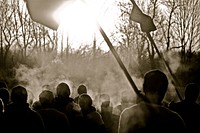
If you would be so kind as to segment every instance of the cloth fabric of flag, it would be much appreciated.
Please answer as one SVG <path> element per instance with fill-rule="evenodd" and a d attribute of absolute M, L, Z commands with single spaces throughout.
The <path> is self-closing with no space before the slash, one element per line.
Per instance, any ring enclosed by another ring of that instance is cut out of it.
<path fill-rule="evenodd" d="M 65 2 L 67 1 L 65 0 L 25 0 L 28 11 L 32 20 L 41 24 L 45 26 L 54 30 L 58 30 L 57 29 L 59 25 L 58 21 L 56 21 L 53 15 L 56 10 Z"/>
<path fill-rule="evenodd" d="M 155 31 L 156 30 L 156 26 L 155 26 L 151 17 L 143 13 L 137 5 L 134 0 L 131 0 L 131 1 L 133 5 L 132 11 L 131 12 L 130 19 L 140 24 L 141 28 L 142 31 L 145 32 Z"/>

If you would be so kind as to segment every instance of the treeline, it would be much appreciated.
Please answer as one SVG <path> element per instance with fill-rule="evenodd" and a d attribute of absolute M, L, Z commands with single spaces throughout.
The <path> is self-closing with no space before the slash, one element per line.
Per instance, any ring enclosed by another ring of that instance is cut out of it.
<path fill-rule="evenodd" d="M 9 82 L 11 87 L 16 82 L 23 82 L 28 85 L 26 77 L 36 77 L 38 82 L 41 78 L 44 82 L 49 82 L 55 78 L 60 76 L 60 80 L 66 78 L 72 81 L 81 82 L 93 81 L 95 85 L 94 88 L 102 88 L 111 87 L 112 83 L 123 84 L 118 86 L 113 86 L 111 90 L 122 87 L 122 85 L 126 88 L 130 87 L 120 68 L 110 52 L 105 52 L 95 47 L 96 45 L 94 40 L 93 49 L 86 46 L 81 48 L 76 51 L 70 48 L 70 42 L 65 41 L 66 45 L 60 40 L 61 36 L 55 31 L 53 31 L 31 20 L 23 1 L 9 0 L 0 0 L 1 16 L 0 35 L 0 79 Z M 199 63 L 200 59 L 199 50 L 200 26 L 199 22 L 200 18 L 199 12 L 200 2 L 197 0 L 166 0 L 160 1 L 157 0 L 153 1 L 135 1 L 144 12 L 152 17 L 156 25 L 157 29 L 152 35 L 158 48 L 163 54 L 167 62 L 180 83 L 180 88 L 181 88 L 190 82 L 195 82 L 200 83 L 199 78 L 200 74 Z M 109 37 L 114 45 L 121 58 L 134 80 L 140 79 L 147 70 L 154 68 L 161 68 L 167 72 L 163 63 L 162 59 L 158 58 L 155 50 L 146 36 L 141 30 L 138 24 L 130 20 L 129 18 L 132 7 L 131 2 L 117 2 L 121 14 L 119 24 L 116 25 L 116 31 Z M 49 76 L 53 77 L 46 81 L 43 80 Z M 28 72 L 34 74 L 32 75 L 24 74 Z M 50 72 L 56 73 L 52 76 Z"/>

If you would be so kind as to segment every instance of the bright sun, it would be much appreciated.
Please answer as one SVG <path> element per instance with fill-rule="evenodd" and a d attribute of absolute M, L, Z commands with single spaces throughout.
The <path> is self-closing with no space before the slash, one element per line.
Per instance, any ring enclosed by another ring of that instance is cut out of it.
<path fill-rule="evenodd" d="M 111 7 L 113 11 L 117 11 L 112 7 L 108 4 L 112 4 L 110 2 L 101 0 L 102 1 L 92 0 L 87 0 L 87 4 L 85 3 L 81 0 L 74 0 L 76 1 L 66 3 L 66 5 L 64 5 L 59 9 L 55 12 L 54 17 L 59 21 L 60 25 L 58 29 L 60 31 L 70 39 L 74 41 L 71 47 L 76 49 L 80 47 L 80 45 L 81 45 L 85 44 L 82 42 L 93 42 L 94 35 L 98 35 L 95 33 L 99 33 L 97 28 L 96 25 L 96 20 L 101 23 L 101 25 L 108 34 L 111 32 L 111 28 L 114 27 L 114 17 L 117 15 L 113 15 L 113 12 L 108 13 L 108 10 L 111 11 Z M 109 48 L 106 46 L 108 45 L 104 44 L 101 47 L 101 49 L 105 50 Z"/>
<path fill-rule="evenodd" d="M 75 1 L 75 2 L 71 4 L 60 13 L 60 18 L 61 24 L 60 22 L 59 30 L 64 31 L 62 32 L 66 32 L 71 35 L 70 36 L 74 37 L 78 37 L 80 40 L 86 38 L 86 39 L 93 34 L 94 34 L 95 30 L 95 26 L 94 19 L 92 15 L 88 9 L 86 7 L 86 5 L 85 5 L 79 1 Z"/>

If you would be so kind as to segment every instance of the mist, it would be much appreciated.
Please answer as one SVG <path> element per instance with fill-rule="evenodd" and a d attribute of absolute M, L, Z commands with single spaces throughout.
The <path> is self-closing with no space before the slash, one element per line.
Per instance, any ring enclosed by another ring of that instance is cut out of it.
<path fill-rule="evenodd" d="M 39 95 L 42 90 L 47 89 L 52 90 L 55 94 L 55 89 L 57 85 L 61 82 L 65 82 L 70 86 L 71 92 L 70 96 L 74 98 L 78 95 L 77 92 L 77 87 L 81 84 L 85 84 L 88 88 L 88 93 L 92 98 L 96 107 L 100 107 L 100 101 L 99 96 L 102 94 L 109 94 L 112 105 L 113 106 L 120 104 L 121 98 L 121 93 L 124 91 L 129 91 L 130 97 L 134 97 L 136 100 L 136 95 L 134 91 L 114 57 L 110 54 L 103 54 L 96 57 L 90 54 L 82 54 L 84 55 L 74 53 L 63 57 L 59 55 L 51 54 L 47 53 L 43 53 L 34 57 L 35 62 L 34 63 L 35 65 L 31 67 L 23 64 L 20 64 L 16 69 L 16 73 L 15 77 L 19 82 L 21 84 L 25 86 L 29 92 L 29 99 L 37 100 Z M 167 93 L 164 101 L 168 103 L 174 99 L 178 100 L 175 90 L 174 86 L 172 82 L 171 76 L 165 67 L 161 60 L 161 69 L 167 74 L 169 81 L 169 85 Z M 165 58 L 168 62 L 171 69 L 174 74 L 180 66 L 180 58 L 172 53 L 167 53 L 169 54 L 165 54 Z M 137 69 L 137 66 L 129 68 L 126 66 L 130 66 L 128 64 L 124 63 L 131 75 L 132 78 L 139 90 L 142 90 L 143 77 L 137 77 L 132 74 L 138 70 L 131 70 L 131 68 Z M 179 90 L 181 94 L 182 95 L 184 91 Z M 132 65 L 136 65 L 134 62 Z"/>
<path fill-rule="evenodd" d="M 81 83 L 85 84 L 88 88 L 88 92 L 91 97 L 95 100 L 94 103 L 99 105 L 97 96 L 101 94 L 109 94 L 111 101 L 112 105 L 114 106 L 120 103 L 120 95 L 122 91 L 126 90 L 130 90 L 130 95 L 135 97 L 135 94 L 123 72 L 113 57 L 109 55 L 96 58 L 91 58 L 91 55 L 85 56 L 72 55 L 72 56 L 64 58 L 56 57 L 52 59 L 51 55 L 43 54 L 38 56 L 37 63 L 33 68 L 23 64 L 19 65 L 16 69 L 16 74 L 15 78 L 19 81 L 19 83 L 25 86 L 31 95 L 29 98 L 33 98 L 33 102 L 34 101 L 38 100 L 38 97 L 41 91 L 45 89 L 51 89 L 55 94 L 55 89 L 57 85 L 61 82 L 65 82 L 70 86 L 71 92 L 71 97 L 77 96 L 77 88 Z M 142 80 L 137 78 L 133 77 L 133 81 L 134 80 L 138 86 L 141 86 Z"/>

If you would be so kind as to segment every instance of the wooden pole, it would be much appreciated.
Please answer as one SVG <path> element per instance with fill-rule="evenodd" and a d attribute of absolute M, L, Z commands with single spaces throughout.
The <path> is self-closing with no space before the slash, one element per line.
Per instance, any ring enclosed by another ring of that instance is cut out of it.
<path fill-rule="evenodd" d="M 128 80 L 136 94 L 141 98 L 146 101 L 149 102 L 147 98 L 143 95 L 142 96 L 141 91 L 139 91 L 136 85 L 132 79 L 129 73 L 121 60 L 118 54 L 114 48 L 112 44 L 106 34 L 102 28 L 97 21 L 97 26 L 100 32 L 107 44 L 115 58 L 123 71 Z"/>

